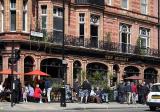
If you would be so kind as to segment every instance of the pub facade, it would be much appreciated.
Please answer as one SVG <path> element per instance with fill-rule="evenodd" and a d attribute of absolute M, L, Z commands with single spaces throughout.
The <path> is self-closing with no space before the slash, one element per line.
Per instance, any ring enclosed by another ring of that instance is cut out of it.
<path fill-rule="evenodd" d="M 106 80 L 109 86 L 113 86 L 117 84 L 121 81 L 125 81 L 127 77 L 134 76 L 140 77 L 143 81 L 150 82 L 160 82 L 160 55 L 158 49 L 158 11 L 157 13 L 158 5 L 158 0 L 84 0 L 0 0 L 0 49 L 1 47 L 0 66 L 1 70 L 10 68 L 9 57 L 10 59 L 12 46 L 14 43 L 14 49 L 21 49 L 20 59 L 14 66 L 14 70 L 21 73 L 26 73 L 36 69 L 38 69 L 49 74 L 51 78 L 60 79 L 65 79 L 69 85 L 73 85 L 74 80 L 78 78 L 80 80 L 94 76 L 98 72 L 101 76 L 101 80 Z M 23 84 L 31 78 L 24 75 L 19 75 L 20 78 Z M 2 81 L 8 76 L 4 75 L 0 75 Z M 64 66 L 66 69 L 65 78 L 63 71 Z M 65 66 L 64 65 L 62 60 L 65 60 Z"/>

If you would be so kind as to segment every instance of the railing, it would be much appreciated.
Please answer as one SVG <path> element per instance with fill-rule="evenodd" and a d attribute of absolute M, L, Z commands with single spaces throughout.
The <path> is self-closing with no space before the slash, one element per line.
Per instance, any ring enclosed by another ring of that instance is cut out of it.
<path fill-rule="evenodd" d="M 110 42 L 101 40 L 95 40 L 91 38 L 87 38 L 83 39 L 78 37 L 67 35 L 66 37 L 65 35 L 65 39 L 64 42 L 65 46 L 71 46 L 85 48 L 90 48 L 100 50 L 105 50 L 109 52 L 123 53 L 128 54 L 133 54 L 149 56 L 160 57 L 160 55 L 158 51 L 158 49 L 148 48 L 141 48 L 137 46 L 129 44 L 123 43 Z M 47 39 L 45 38 L 40 38 L 39 41 L 43 41 L 52 43 L 56 45 L 62 45 L 62 40 L 63 42 L 62 38 L 58 37 L 60 38 L 54 38 L 52 34 L 51 32 L 51 34 L 47 34 Z M 33 37 L 30 39 L 36 40 L 36 41 L 38 40 Z"/>
<path fill-rule="evenodd" d="M 93 5 L 104 6 L 104 0 L 75 0 L 75 3 L 78 5 Z"/>

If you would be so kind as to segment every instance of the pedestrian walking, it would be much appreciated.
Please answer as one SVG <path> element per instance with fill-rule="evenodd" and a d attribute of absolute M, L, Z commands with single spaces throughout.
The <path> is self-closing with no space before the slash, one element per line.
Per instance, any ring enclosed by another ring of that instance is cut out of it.
<path fill-rule="evenodd" d="M 126 87 L 125 88 L 126 92 L 127 102 L 129 105 L 131 102 L 131 86 L 130 81 L 128 81 Z"/>

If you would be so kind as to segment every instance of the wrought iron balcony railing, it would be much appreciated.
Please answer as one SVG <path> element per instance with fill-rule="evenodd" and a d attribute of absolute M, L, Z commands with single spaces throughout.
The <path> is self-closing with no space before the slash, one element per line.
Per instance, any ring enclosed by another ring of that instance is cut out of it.
<path fill-rule="evenodd" d="M 109 52 L 123 53 L 128 54 L 144 55 L 147 56 L 160 57 L 160 55 L 158 51 L 158 49 L 148 48 L 141 48 L 138 46 L 128 44 L 124 43 L 108 42 L 109 41 L 97 40 L 91 38 L 87 38 L 83 39 L 78 37 L 67 35 L 66 37 L 65 35 L 65 38 L 64 42 L 65 46 L 71 46 L 85 48 L 89 48 L 101 50 L 105 50 Z M 57 35 L 55 39 L 55 36 L 54 38 L 51 32 L 51 34 L 47 34 L 47 36 L 43 38 L 38 38 L 38 42 L 39 41 L 44 41 L 52 43 L 56 45 L 62 45 L 62 41 L 63 41 L 61 37 L 58 38 Z M 33 37 L 30 39 L 37 41 L 37 39 Z"/>
<path fill-rule="evenodd" d="M 104 6 L 104 0 L 75 0 L 75 3 L 78 5 L 93 5 Z"/>

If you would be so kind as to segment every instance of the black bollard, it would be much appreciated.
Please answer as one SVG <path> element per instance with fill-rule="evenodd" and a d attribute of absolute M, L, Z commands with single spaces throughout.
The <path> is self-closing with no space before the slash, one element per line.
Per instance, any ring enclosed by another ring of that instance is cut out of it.
<path fill-rule="evenodd" d="M 60 106 L 62 107 L 66 107 L 66 98 L 65 91 L 65 87 L 61 87 L 60 90 L 61 94 L 60 101 Z"/>

